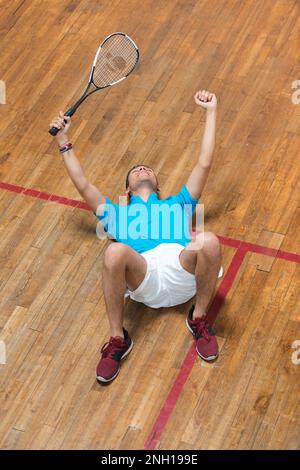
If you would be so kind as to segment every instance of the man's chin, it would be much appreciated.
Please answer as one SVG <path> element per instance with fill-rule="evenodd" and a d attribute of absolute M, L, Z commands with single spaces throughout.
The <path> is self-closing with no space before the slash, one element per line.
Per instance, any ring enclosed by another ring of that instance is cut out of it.
<path fill-rule="evenodd" d="M 145 188 L 145 187 L 149 188 L 154 191 L 156 190 L 156 188 L 151 180 L 147 179 L 143 179 L 145 180 L 140 180 L 137 184 L 136 189 Z"/>

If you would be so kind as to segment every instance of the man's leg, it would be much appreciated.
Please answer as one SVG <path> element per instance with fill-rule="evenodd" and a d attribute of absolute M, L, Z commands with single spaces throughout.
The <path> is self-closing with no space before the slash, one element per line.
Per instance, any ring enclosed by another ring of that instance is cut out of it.
<path fill-rule="evenodd" d="M 219 240 L 212 232 L 204 232 L 203 237 L 203 244 L 201 248 L 197 248 L 197 243 L 193 242 L 193 244 L 196 248 L 195 250 L 189 250 L 189 246 L 180 253 L 180 262 L 184 269 L 191 273 L 195 274 L 197 290 L 195 308 L 193 314 L 193 319 L 205 316 L 213 296 L 221 264 L 221 253 Z"/>
<path fill-rule="evenodd" d="M 214 234 L 208 232 L 203 234 L 203 244 L 197 248 L 197 243 L 193 242 L 190 246 L 197 249 L 190 250 L 186 249 L 181 252 L 180 257 L 180 261 L 184 269 L 195 274 L 196 282 L 196 303 L 194 309 L 192 307 L 188 314 L 186 322 L 188 328 L 196 340 L 196 348 L 197 352 L 201 358 L 207 361 L 212 361 L 218 357 L 218 345 L 212 329 L 207 320 L 206 315 L 213 296 L 220 268 L 221 260 L 220 247 L 218 239 Z"/>
<path fill-rule="evenodd" d="M 112 242 L 107 248 L 104 254 L 103 263 L 102 280 L 107 313 L 111 329 L 111 336 L 116 337 L 116 336 L 123 337 L 123 320 L 124 298 L 127 285 L 130 290 L 135 290 L 143 280 L 146 274 L 147 266 L 146 260 L 141 255 L 125 244 L 117 242 Z"/>

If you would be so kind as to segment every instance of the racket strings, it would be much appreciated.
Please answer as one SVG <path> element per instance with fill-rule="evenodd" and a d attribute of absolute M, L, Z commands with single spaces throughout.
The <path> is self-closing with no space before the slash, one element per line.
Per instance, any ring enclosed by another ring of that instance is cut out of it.
<path fill-rule="evenodd" d="M 102 46 L 97 58 L 93 75 L 93 81 L 96 87 L 104 87 L 117 81 L 127 76 L 134 68 L 138 60 L 138 53 L 134 45 L 129 38 L 120 34 L 116 34 L 107 39 Z"/>

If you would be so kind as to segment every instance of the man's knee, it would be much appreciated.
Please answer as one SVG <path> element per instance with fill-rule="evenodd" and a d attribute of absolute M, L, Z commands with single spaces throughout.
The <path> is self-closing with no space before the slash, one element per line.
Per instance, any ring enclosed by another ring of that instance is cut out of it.
<path fill-rule="evenodd" d="M 128 248 L 125 244 L 117 242 L 112 242 L 106 249 L 104 253 L 103 260 L 103 265 L 105 269 L 110 269 L 118 267 L 125 263 L 126 257 L 128 252 Z"/>
<path fill-rule="evenodd" d="M 204 253 L 210 256 L 215 258 L 220 256 L 220 243 L 218 238 L 214 233 L 210 232 L 204 232 L 203 234 L 202 245 L 202 249 Z"/>

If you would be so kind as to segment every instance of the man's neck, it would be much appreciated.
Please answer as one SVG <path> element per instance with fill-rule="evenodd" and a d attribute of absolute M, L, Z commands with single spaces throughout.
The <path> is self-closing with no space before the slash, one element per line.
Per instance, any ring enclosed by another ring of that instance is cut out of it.
<path fill-rule="evenodd" d="M 130 194 L 133 196 L 138 196 L 146 203 L 149 197 L 154 191 L 154 190 L 148 187 L 142 187 L 144 188 L 140 188 L 138 191 L 134 191 Z"/>

